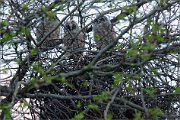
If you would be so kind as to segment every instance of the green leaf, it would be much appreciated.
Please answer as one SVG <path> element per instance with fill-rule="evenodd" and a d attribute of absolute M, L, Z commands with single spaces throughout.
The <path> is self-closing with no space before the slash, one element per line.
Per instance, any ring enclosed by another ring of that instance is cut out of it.
<path fill-rule="evenodd" d="M 9 105 L 7 104 L 1 104 L 0 107 L 0 109 L 4 112 L 6 119 L 9 119 L 11 116 L 11 109 Z"/>
<path fill-rule="evenodd" d="M 33 65 L 33 69 L 39 73 L 40 73 L 40 75 L 44 77 L 48 75 L 47 74 L 46 71 L 42 68 L 40 63 L 39 62 L 35 62 Z"/>
<path fill-rule="evenodd" d="M 27 107 L 25 106 L 29 107 L 32 105 L 26 101 L 24 102 L 22 103 L 24 103 L 23 106 L 23 107 Z"/>
<path fill-rule="evenodd" d="M 162 7 L 168 4 L 168 0 L 160 0 L 160 6 Z"/>
<path fill-rule="evenodd" d="M 21 65 L 23 64 L 21 63 L 23 63 L 21 59 L 18 58 L 17 61 L 18 64 Z"/>
<path fill-rule="evenodd" d="M 60 11 L 64 11 L 64 6 L 60 6 L 59 9 Z"/>
<path fill-rule="evenodd" d="M 9 21 L 7 20 L 3 20 L 1 23 L 2 27 L 10 26 L 9 25 Z"/>
<path fill-rule="evenodd" d="M 84 113 L 82 112 L 78 114 L 73 118 L 70 120 L 83 120 L 84 118 Z"/>
<path fill-rule="evenodd" d="M 38 50 L 34 49 L 31 49 L 30 51 L 30 55 L 35 56 L 38 54 Z"/>
<path fill-rule="evenodd" d="M 127 16 L 125 14 L 121 14 L 117 16 L 117 20 L 125 20 L 123 19 Z"/>
<path fill-rule="evenodd" d="M 137 80 L 141 80 L 141 76 L 138 74 L 136 74 L 132 76 L 132 79 Z"/>
<path fill-rule="evenodd" d="M 95 37 L 95 39 L 97 42 L 102 40 L 103 36 L 102 36 L 98 34 L 96 34 Z"/>
<path fill-rule="evenodd" d="M 99 110 L 99 106 L 94 104 L 89 104 L 91 105 L 88 105 L 89 110 L 90 109 Z"/>
<path fill-rule="evenodd" d="M 107 113 L 107 117 L 106 115 L 107 120 L 112 120 L 112 116 L 113 117 L 111 113 Z"/>
<path fill-rule="evenodd" d="M 38 87 L 37 80 L 34 78 L 33 77 L 30 83 L 30 86 L 33 87 Z"/>
<path fill-rule="evenodd" d="M 158 35 L 157 40 L 158 42 L 163 43 L 165 40 L 163 37 L 159 36 Z"/>
<path fill-rule="evenodd" d="M 22 7 L 23 12 L 24 11 L 28 11 L 28 4 L 24 4 Z"/>
<path fill-rule="evenodd" d="M 47 13 L 46 11 L 48 19 L 50 20 L 54 20 L 54 19 L 56 15 L 56 13 L 52 11 L 48 11 Z"/>
<path fill-rule="evenodd" d="M 100 95 L 93 97 L 93 100 L 97 101 L 102 100 L 106 100 L 104 101 L 108 100 L 109 96 L 109 92 L 105 91 L 103 91 Z"/>
<path fill-rule="evenodd" d="M 151 43 L 147 43 L 143 48 L 143 50 L 149 50 L 150 51 L 155 49 L 156 47 L 157 46 Z"/>
<path fill-rule="evenodd" d="M 128 52 L 129 55 L 133 57 L 137 56 L 139 53 L 139 51 L 135 49 L 129 49 Z"/>
<path fill-rule="evenodd" d="M 180 87 L 176 87 L 174 94 L 175 92 L 175 94 L 180 93 Z"/>
<path fill-rule="evenodd" d="M 156 118 L 162 116 L 164 114 L 161 110 L 161 109 L 157 107 L 153 109 L 149 109 L 148 112 L 149 110 L 149 114 L 152 118 Z"/>
<path fill-rule="evenodd" d="M 79 108 L 83 105 L 82 104 L 79 100 L 77 103 L 77 107 Z"/>
<path fill-rule="evenodd" d="M 11 31 L 10 34 L 10 36 L 15 37 L 16 36 L 16 32 Z"/>
<path fill-rule="evenodd" d="M 65 78 L 63 77 L 59 77 L 58 80 L 62 83 L 66 83 L 67 82 Z"/>
<path fill-rule="evenodd" d="M 71 84 L 63 77 L 60 77 L 56 79 L 58 80 L 63 84 L 64 84 L 72 89 L 76 90 L 75 89 L 75 87 Z"/>
<path fill-rule="evenodd" d="M 140 58 L 144 59 L 142 60 L 146 60 L 150 59 L 151 55 L 149 54 L 140 54 Z"/>
<path fill-rule="evenodd" d="M 31 35 L 30 31 L 28 30 L 29 29 L 24 26 L 21 26 L 20 29 L 20 34 L 21 34 L 27 37 Z"/>
<path fill-rule="evenodd" d="M 155 38 L 156 39 L 154 35 L 152 34 L 146 37 L 148 42 L 152 43 L 155 42 Z"/>
<path fill-rule="evenodd" d="M 3 37 L 1 40 L 2 43 L 7 42 L 11 40 L 12 40 L 12 38 L 10 34 L 6 33 L 5 34 L 4 32 Z"/>
<path fill-rule="evenodd" d="M 158 69 L 153 69 L 152 71 L 155 75 L 159 75 Z"/>
<path fill-rule="evenodd" d="M 117 50 L 121 50 L 124 46 L 122 44 L 118 44 L 117 47 L 116 45 L 114 49 Z"/>
<path fill-rule="evenodd" d="M 55 77 L 51 76 L 45 76 L 47 75 L 43 76 L 43 80 L 44 80 L 46 84 L 51 84 L 54 79 L 55 81 Z"/>
<path fill-rule="evenodd" d="M 26 101 L 25 100 L 22 104 L 21 102 L 19 106 L 23 108 L 30 107 L 31 105 Z"/>
<path fill-rule="evenodd" d="M 118 74 L 114 74 L 113 79 L 114 77 L 114 82 L 112 87 L 114 88 L 115 87 L 119 86 L 123 79 L 122 75 L 117 73 Z"/>
<path fill-rule="evenodd" d="M 137 6 L 132 6 L 130 7 L 126 6 L 122 8 L 124 11 L 129 13 L 130 14 L 131 14 L 135 11 L 136 7 Z"/>
<path fill-rule="evenodd" d="M 83 82 L 82 86 L 84 87 L 82 88 L 88 88 L 89 84 L 88 82 Z"/>
<path fill-rule="evenodd" d="M 154 94 L 158 91 L 154 88 L 151 87 L 147 88 L 146 88 L 143 90 L 145 94 L 149 95 L 150 97 L 154 97 Z"/>
<path fill-rule="evenodd" d="M 136 112 L 134 115 L 134 120 L 145 120 L 140 116 L 142 116 L 141 112 Z"/>
<path fill-rule="evenodd" d="M 157 33 L 160 29 L 162 29 L 160 25 L 156 24 L 154 24 L 152 30 L 153 33 Z"/>
<path fill-rule="evenodd" d="M 48 10 L 46 6 L 42 6 L 42 10 L 45 14 Z"/>
<path fill-rule="evenodd" d="M 147 25 L 149 25 L 150 26 L 153 21 L 151 18 L 147 18 Z"/>
<path fill-rule="evenodd" d="M 125 88 L 127 91 L 128 92 L 133 92 L 133 87 L 131 86 L 133 86 L 131 81 L 128 81 L 127 87 Z"/>

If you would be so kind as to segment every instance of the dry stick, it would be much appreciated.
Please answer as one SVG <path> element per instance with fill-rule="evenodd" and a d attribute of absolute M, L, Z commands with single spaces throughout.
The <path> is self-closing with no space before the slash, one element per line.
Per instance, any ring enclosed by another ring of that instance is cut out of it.
<path fill-rule="evenodd" d="M 112 97 L 110 103 L 109 101 L 104 112 L 104 119 L 107 120 L 107 114 L 111 104 L 113 103 L 116 97 L 119 92 L 120 91 L 121 91 L 124 84 L 125 82 L 126 84 L 127 80 L 125 80 L 122 82 L 121 83 L 117 89 L 116 90 Z"/>

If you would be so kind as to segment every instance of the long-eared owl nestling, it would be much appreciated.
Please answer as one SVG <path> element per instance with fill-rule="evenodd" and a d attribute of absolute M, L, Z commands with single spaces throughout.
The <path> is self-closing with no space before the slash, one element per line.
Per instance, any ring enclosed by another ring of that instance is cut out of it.
<path fill-rule="evenodd" d="M 63 42 L 64 46 L 66 49 L 68 53 L 72 53 L 74 55 L 82 55 L 82 52 L 85 46 L 85 34 L 83 32 L 77 33 L 81 30 L 80 29 L 77 23 L 73 20 L 68 20 L 70 21 L 66 21 L 64 27 L 64 33 Z"/>
<path fill-rule="evenodd" d="M 96 48 L 99 50 L 105 47 L 110 44 L 112 40 L 115 40 L 116 36 L 115 30 L 114 30 L 113 26 L 110 21 L 106 16 L 102 15 L 98 15 L 95 19 L 93 23 L 94 41 L 95 39 L 96 44 Z"/>
<path fill-rule="evenodd" d="M 36 32 L 36 38 L 39 43 L 41 39 L 42 38 L 50 32 L 56 27 L 57 27 L 60 22 L 57 18 L 55 19 L 49 20 L 45 18 L 46 19 L 43 19 L 37 27 Z M 60 40 L 59 36 L 60 32 L 60 27 L 59 27 L 49 35 L 43 42 L 40 47 L 44 50 L 52 49 L 53 48 L 57 45 L 60 44 Z"/>

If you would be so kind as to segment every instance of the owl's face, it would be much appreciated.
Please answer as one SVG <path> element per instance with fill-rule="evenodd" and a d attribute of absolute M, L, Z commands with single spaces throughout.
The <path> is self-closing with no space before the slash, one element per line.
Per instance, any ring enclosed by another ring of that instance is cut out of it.
<path fill-rule="evenodd" d="M 104 15 L 99 17 L 98 15 L 94 22 L 96 24 L 109 23 L 110 23 L 109 19 L 105 16 Z"/>
<path fill-rule="evenodd" d="M 79 30 L 78 24 L 73 20 L 69 20 L 71 21 L 67 21 L 65 24 L 64 29 L 65 32 L 69 32 L 76 31 L 76 33 L 78 29 Z"/>

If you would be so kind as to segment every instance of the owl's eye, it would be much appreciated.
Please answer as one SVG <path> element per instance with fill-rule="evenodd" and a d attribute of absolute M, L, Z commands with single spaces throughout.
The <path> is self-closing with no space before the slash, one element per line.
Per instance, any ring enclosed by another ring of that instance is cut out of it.
<path fill-rule="evenodd" d="M 71 30 L 71 29 L 69 25 L 65 25 L 65 27 L 67 30 Z"/>
<path fill-rule="evenodd" d="M 107 18 L 104 16 L 100 18 L 100 21 L 103 22 L 107 21 Z"/>
<path fill-rule="evenodd" d="M 98 19 L 95 19 L 94 22 L 97 23 L 98 23 Z"/>
<path fill-rule="evenodd" d="M 106 20 L 104 18 L 100 18 L 100 21 L 104 22 Z"/>
<path fill-rule="evenodd" d="M 76 29 L 76 25 L 74 23 L 72 26 L 72 30 L 75 30 Z"/>

